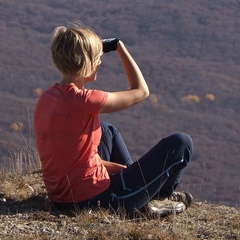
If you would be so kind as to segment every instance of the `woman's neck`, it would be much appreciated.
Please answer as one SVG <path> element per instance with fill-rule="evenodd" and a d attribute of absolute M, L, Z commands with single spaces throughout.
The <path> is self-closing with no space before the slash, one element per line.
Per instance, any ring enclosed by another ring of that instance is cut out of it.
<path fill-rule="evenodd" d="M 67 85 L 72 83 L 80 89 L 83 89 L 84 87 L 84 83 L 85 83 L 84 79 L 80 78 L 72 77 L 63 76 L 61 80 L 58 83 L 60 86 Z"/>

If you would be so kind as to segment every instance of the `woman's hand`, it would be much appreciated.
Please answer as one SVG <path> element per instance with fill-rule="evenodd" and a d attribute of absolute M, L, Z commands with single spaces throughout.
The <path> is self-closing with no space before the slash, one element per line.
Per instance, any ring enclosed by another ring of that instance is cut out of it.
<path fill-rule="evenodd" d="M 123 169 L 128 167 L 125 165 L 120 164 L 116 163 L 103 160 L 102 161 L 103 164 L 107 170 L 109 174 L 114 174 L 119 172 Z"/>

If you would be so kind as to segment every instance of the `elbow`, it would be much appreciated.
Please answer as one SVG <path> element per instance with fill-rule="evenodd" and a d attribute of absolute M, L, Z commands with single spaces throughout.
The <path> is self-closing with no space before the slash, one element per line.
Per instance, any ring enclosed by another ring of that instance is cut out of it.
<path fill-rule="evenodd" d="M 149 88 L 147 87 L 143 92 L 143 99 L 146 99 L 150 94 Z"/>
<path fill-rule="evenodd" d="M 143 89 L 145 90 L 142 90 L 140 95 L 137 96 L 139 96 L 137 102 L 140 102 L 146 99 L 149 95 L 150 94 L 148 89 Z"/>
<path fill-rule="evenodd" d="M 146 99 L 150 94 L 149 88 L 148 87 L 146 94 Z"/>
<path fill-rule="evenodd" d="M 134 104 L 135 104 L 142 101 L 146 99 L 150 94 L 149 90 L 147 86 L 137 89 L 131 89 L 134 93 L 134 102 L 135 100 Z"/>

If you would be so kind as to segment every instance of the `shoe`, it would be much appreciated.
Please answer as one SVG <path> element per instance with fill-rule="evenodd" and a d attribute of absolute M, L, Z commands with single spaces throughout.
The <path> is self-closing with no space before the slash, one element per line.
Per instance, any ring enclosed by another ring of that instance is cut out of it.
<path fill-rule="evenodd" d="M 167 198 L 170 200 L 176 202 L 181 202 L 185 204 L 186 208 L 187 208 L 191 205 L 193 201 L 193 197 L 190 193 L 186 192 L 175 192 Z"/>
<path fill-rule="evenodd" d="M 152 200 L 149 202 L 148 202 L 146 206 L 149 213 L 155 215 L 162 217 L 166 216 L 170 214 L 178 214 L 184 211 L 186 208 L 185 204 L 182 202 L 178 202 L 167 199 L 166 199 L 162 201 L 160 200 Z"/>
<path fill-rule="evenodd" d="M 159 217 L 162 217 L 171 214 L 178 214 L 182 212 L 188 208 L 192 203 L 193 201 L 193 197 L 190 193 L 184 192 L 174 192 L 173 194 L 163 200 L 152 200 L 146 204 L 147 208 L 147 209 L 150 214 L 156 214 L 161 216 Z"/>

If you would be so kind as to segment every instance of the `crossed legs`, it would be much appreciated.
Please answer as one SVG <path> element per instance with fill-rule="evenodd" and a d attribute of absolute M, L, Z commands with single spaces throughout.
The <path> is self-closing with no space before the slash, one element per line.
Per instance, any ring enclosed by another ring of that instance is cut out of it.
<path fill-rule="evenodd" d="M 102 123 L 103 135 L 99 148 L 99 153 L 102 159 L 120 163 L 128 166 L 128 168 L 124 169 L 119 173 L 110 175 L 111 179 L 111 184 L 108 195 L 109 199 L 108 200 L 112 208 L 116 209 L 120 206 L 125 208 L 128 213 L 134 213 L 135 209 L 139 209 L 145 205 L 149 201 L 153 198 L 161 198 L 170 196 L 176 188 L 178 184 L 181 175 L 191 159 L 193 148 L 192 140 L 187 134 L 181 133 L 176 133 L 165 138 L 158 142 L 153 148 L 137 161 L 133 163 L 125 144 L 120 134 L 115 127 L 107 123 Z"/>

